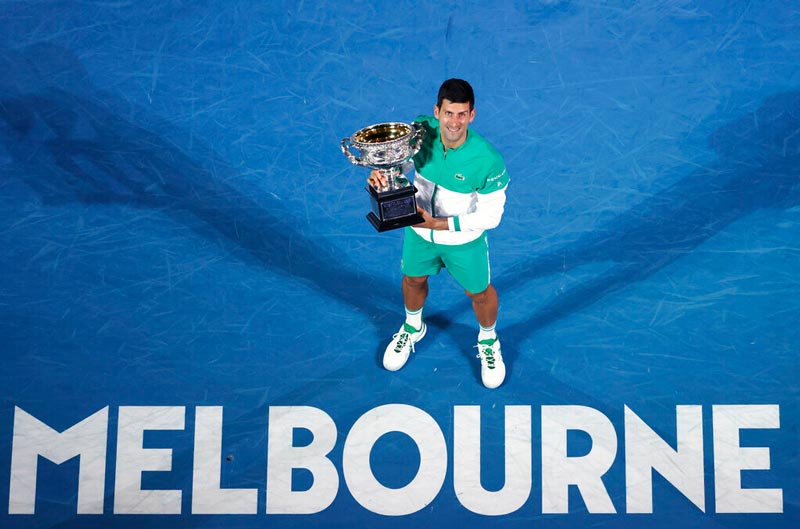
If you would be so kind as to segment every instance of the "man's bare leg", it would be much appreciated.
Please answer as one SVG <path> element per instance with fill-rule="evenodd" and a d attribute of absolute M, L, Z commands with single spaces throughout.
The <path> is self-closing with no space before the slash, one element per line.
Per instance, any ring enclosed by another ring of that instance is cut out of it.
<path fill-rule="evenodd" d="M 479 293 L 475 294 L 467 292 L 467 294 L 472 300 L 472 306 L 479 324 L 484 328 L 493 328 L 496 323 L 498 315 L 499 300 L 497 292 L 494 287 L 490 284 L 485 290 Z"/>
<path fill-rule="evenodd" d="M 406 313 L 406 322 L 410 324 L 417 329 L 421 329 L 421 311 L 428 294 L 428 276 L 413 277 L 404 275 L 402 282 L 402 291 Z"/>

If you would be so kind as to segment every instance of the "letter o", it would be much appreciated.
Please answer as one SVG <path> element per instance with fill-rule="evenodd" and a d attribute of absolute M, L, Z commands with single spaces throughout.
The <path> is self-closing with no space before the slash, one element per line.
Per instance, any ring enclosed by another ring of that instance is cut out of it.
<path fill-rule="evenodd" d="M 432 417 L 418 408 L 408 405 L 392 404 L 374 408 L 360 417 L 353 426 L 346 439 L 343 452 L 343 472 L 349 491 L 357 502 L 367 509 L 380 515 L 397 516 L 411 514 L 420 510 L 433 501 L 443 485 L 447 468 L 447 448 L 441 429 Z M 370 465 L 370 454 L 374 445 L 380 437 L 392 431 L 407 434 L 418 446 L 420 457 L 420 466 L 416 475 L 408 485 L 396 489 L 385 487 L 375 478 Z"/>

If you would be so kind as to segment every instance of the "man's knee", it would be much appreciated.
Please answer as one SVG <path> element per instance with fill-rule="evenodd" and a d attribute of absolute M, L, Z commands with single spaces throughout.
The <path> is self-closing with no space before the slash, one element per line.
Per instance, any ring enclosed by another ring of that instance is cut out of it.
<path fill-rule="evenodd" d="M 483 291 L 477 293 L 473 293 L 465 290 L 466 294 L 476 303 L 485 303 L 490 300 L 493 296 L 495 291 L 490 283 Z"/>
<path fill-rule="evenodd" d="M 427 285 L 428 276 L 404 276 L 403 280 L 406 284 L 412 288 L 423 288 Z"/>

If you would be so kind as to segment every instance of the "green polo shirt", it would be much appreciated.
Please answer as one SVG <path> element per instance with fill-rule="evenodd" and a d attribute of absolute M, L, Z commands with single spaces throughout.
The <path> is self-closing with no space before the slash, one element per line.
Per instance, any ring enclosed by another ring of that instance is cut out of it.
<path fill-rule="evenodd" d="M 422 124 L 427 131 L 420 150 L 414 157 L 415 167 L 420 174 L 435 184 L 455 192 L 469 194 L 473 192 L 482 193 L 490 193 L 506 186 L 509 179 L 502 156 L 492 145 L 479 134 L 470 128 L 464 143 L 457 148 L 445 150 L 441 139 L 439 122 L 435 117 L 423 115 L 416 118 L 415 121 Z"/>

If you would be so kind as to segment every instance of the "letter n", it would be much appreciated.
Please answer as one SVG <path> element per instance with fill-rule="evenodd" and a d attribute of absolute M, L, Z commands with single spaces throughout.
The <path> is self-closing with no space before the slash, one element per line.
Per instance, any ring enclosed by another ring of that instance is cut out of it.
<path fill-rule="evenodd" d="M 629 408 L 625 406 L 626 499 L 628 513 L 653 513 L 653 472 L 656 471 L 674 486 L 700 510 L 705 512 L 702 410 L 700 405 L 676 406 L 677 451 L 674 449 Z"/>

